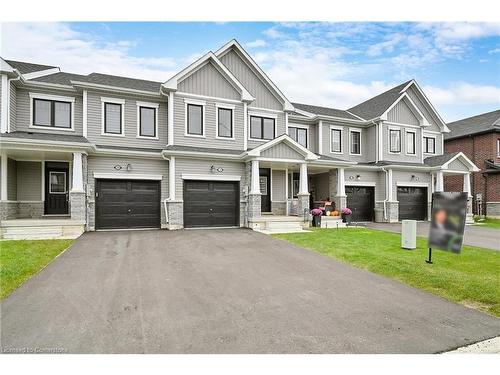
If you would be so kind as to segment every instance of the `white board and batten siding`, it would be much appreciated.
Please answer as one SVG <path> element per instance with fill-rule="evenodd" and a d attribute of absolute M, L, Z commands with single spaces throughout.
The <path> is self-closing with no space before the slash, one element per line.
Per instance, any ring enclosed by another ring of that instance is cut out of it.
<path fill-rule="evenodd" d="M 438 125 L 439 121 L 437 117 L 430 110 L 425 102 L 424 98 L 411 86 L 406 92 L 406 93 L 417 107 L 426 119 L 431 125 L 425 129 L 433 131 L 439 131 L 441 130 Z"/>
<path fill-rule="evenodd" d="M 261 152 L 260 156 L 266 158 L 284 159 L 297 160 L 304 160 L 304 156 L 299 153 L 286 144 L 282 143 L 278 143 L 278 144 Z"/>
<path fill-rule="evenodd" d="M 415 126 L 420 126 L 420 121 L 415 115 L 412 111 L 406 101 L 407 100 L 403 98 L 388 112 L 387 117 L 388 121 L 397 123 L 414 125 Z"/>
<path fill-rule="evenodd" d="M 149 149 L 162 149 L 167 143 L 167 104 L 166 99 L 160 99 L 149 97 L 123 95 L 119 95 L 112 93 L 92 91 L 88 91 L 87 98 L 87 137 L 90 142 L 102 146 L 110 145 L 114 146 L 133 147 Z M 101 135 L 102 127 L 102 101 L 100 97 L 124 100 L 124 136 Z M 158 104 L 158 139 L 137 138 L 137 116 L 138 110 L 137 103 L 138 101 Z"/>

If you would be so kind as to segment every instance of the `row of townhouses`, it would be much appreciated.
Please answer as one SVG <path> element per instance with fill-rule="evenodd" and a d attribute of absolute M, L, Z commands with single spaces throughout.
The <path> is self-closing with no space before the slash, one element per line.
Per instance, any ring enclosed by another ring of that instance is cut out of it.
<path fill-rule="evenodd" d="M 463 179 L 463 191 L 470 192 L 470 173 L 479 170 L 462 152 L 444 154 L 443 138 L 449 129 L 417 83 L 411 80 L 346 110 L 290 102 L 237 41 L 232 40 L 215 52 L 208 53 L 165 82 L 157 82 L 95 73 L 84 75 L 63 72 L 57 67 L 1 59 L 1 163 L 0 167 L 1 219 L 4 227 L 30 218 L 46 224 L 50 218 L 65 218 L 76 231 L 126 228 L 261 227 L 267 217 L 302 218 L 309 208 L 330 197 L 338 210 L 347 206 L 353 210 L 353 220 L 391 222 L 407 219 L 428 220 L 432 192 L 443 190 L 445 175 L 456 175 Z"/>

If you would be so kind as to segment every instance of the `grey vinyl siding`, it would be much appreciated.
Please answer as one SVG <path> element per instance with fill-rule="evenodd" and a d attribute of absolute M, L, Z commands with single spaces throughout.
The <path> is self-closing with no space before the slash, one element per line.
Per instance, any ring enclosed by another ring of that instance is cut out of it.
<path fill-rule="evenodd" d="M 416 163 L 421 163 L 422 161 L 421 155 L 422 151 L 421 132 L 421 128 L 413 128 L 401 126 L 396 126 L 385 124 L 383 124 L 383 160 L 388 161 L 398 161 Z M 390 148 L 389 129 L 399 129 L 401 132 L 401 153 L 389 153 Z M 415 148 L 416 152 L 415 155 L 406 155 L 406 149 L 407 145 L 406 134 L 407 131 L 413 131 L 416 133 L 415 138 Z"/>
<path fill-rule="evenodd" d="M 185 135 L 186 123 L 186 104 L 185 100 L 190 100 L 179 95 L 174 95 L 174 145 L 193 146 L 211 148 L 217 148 L 237 150 L 243 150 L 244 135 L 243 122 L 243 104 L 237 103 L 226 103 L 218 101 L 214 99 L 207 99 L 204 108 L 205 112 L 204 115 L 205 120 L 204 124 L 205 138 L 188 136 Z M 234 140 L 230 139 L 220 139 L 216 138 L 217 125 L 216 122 L 216 104 L 235 106 L 233 115 L 234 123 Z"/>
<path fill-rule="evenodd" d="M 418 108 L 423 115 L 431 125 L 431 126 L 426 129 L 430 130 L 435 131 L 440 131 L 438 118 L 433 114 L 431 110 L 425 102 L 424 98 L 411 86 L 406 92 L 413 102 Z"/>
<path fill-rule="evenodd" d="M 273 168 L 272 172 L 272 202 L 282 202 L 286 201 L 285 191 L 286 189 L 286 177 L 285 170 L 274 170 Z"/>
<path fill-rule="evenodd" d="M 368 161 L 375 161 L 376 159 L 376 144 L 377 130 L 376 126 L 369 126 L 371 127 L 365 129 L 364 131 L 366 134 L 365 141 L 367 142 L 364 144 L 365 154 L 365 160 Z M 362 146 L 363 148 L 363 143 Z"/>
<path fill-rule="evenodd" d="M 293 149 L 289 146 L 283 143 L 279 143 L 272 147 L 265 150 L 261 152 L 261 157 L 267 158 L 286 159 L 300 160 L 304 160 L 304 156 L 299 153 Z"/>
<path fill-rule="evenodd" d="M 106 145 L 130 147 L 162 149 L 167 143 L 167 102 L 164 100 L 148 97 L 124 95 L 119 95 L 115 93 L 88 91 L 87 98 L 87 137 L 90 142 L 99 145 Z M 122 124 L 125 136 L 101 135 L 102 125 L 102 104 L 101 97 L 120 99 L 125 100 L 124 109 L 124 124 Z M 159 103 L 158 114 L 158 139 L 153 139 L 137 138 L 137 114 L 138 112 L 137 101 L 155 103 Z"/>
<path fill-rule="evenodd" d="M 305 128 L 307 129 L 308 147 L 308 149 L 312 152 L 316 153 L 318 148 L 317 149 L 318 139 L 317 128 L 317 124 L 309 124 L 294 122 L 289 122 L 288 126 L 290 127 Z"/>
<path fill-rule="evenodd" d="M 10 106 L 9 110 L 10 114 L 10 125 L 11 123 L 10 132 L 18 130 L 17 127 L 17 89 L 15 85 L 11 81 L 10 86 Z"/>
<path fill-rule="evenodd" d="M 413 113 L 404 99 L 398 102 L 389 112 L 387 115 L 388 121 L 393 122 L 405 124 L 416 125 L 416 126 L 420 125 L 420 121 Z"/>
<path fill-rule="evenodd" d="M 418 183 L 427 184 L 428 194 L 429 198 L 429 191 L 430 187 L 428 186 L 431 179 L 430 173 L 423 172 L 407 171 L 403 171 L 393 170 L 393 174 L 392 176 L 393 180 L 393 184 L 392 188 L 393 192 L 393 197 L 394 201 L 398 201 L 397 194 L 397 189 L 398 185 L 402 186 L 406 183 L 409 183 L 408 186 L 411 186 L 415 179 L 418 179 Z M 412 176 L 415 176 L 413 181 Z"/>
<path fill-rule="evenodd" d="M 381 171 L 377 172 L 375 172 L 376 174 L 375 179 L 376 183 L 375 194 L 375 201 L 378 202 L 382 201 L 386 199 L 386 177 L 385 172 Z"/>
<path fill-rule="evenodd" d="M 161 189 L 161 222 L 165 225 L 165 214 L 163 206 L 163 200 L 168 198 L 168 161 L 156 159 L 147 159 L 118 157 L 88 156 L 88 163 L 87 183 L 88 189 L 92 193 L 89 198 L 91 205 L 91 211 L 88 219 L 90 228 L 95 226 L 95 182 L 94 173 L 111 173 L 127 180 L 127 174 L 162 175 L 162 179 L 160 183 Z M 126 167 L 127 163 L 132 165 L 132 172 L 127 172 Z M 113 166 L 118 165 L 124 167 L 120 170 L 116 170 Z"/>
<path fill-rule="evenodd" d="M 286 133 L 285 115 L 282 111 L 281 113 L 273 113 L 273 116 L 276 116 L 276 130 L 275 137 L 279 137 L 281 135 Z M 261 141 L 248 139 L 247 144 L 248 149 L 252 149 L 261 145 L 263 143 L 268 141 L 264 140 Z M 248 107 L 249 112 L 255 111 L 255 117 L 260 115 L 256 113 L 261 113 L 265 118 L 265 114 L 253 108 Z M 249 138 L 250 132 L 250 115 L 249 113 L 247 124 L 248 128 L 247 135 Z"/>
<path fill-rule="evenodd" d="M 210 169 L 213 164 L 217 168 L 223 168 L 223 172 L 217 174 L 218 178 L 225 175 L 237 176 L 241 176 L 240 187 L 240 200 L 245 197 L 245 188 L 246 184 L 245 177 L 245 164 L 238 162 L 218 161 L 203 159 L 192 159 L 176 157 L 175 160 L 175 165 L 176 197 L 175 195 L 176 200 L 183 200 L 183 183 L 182 174 L 200 175 L 205 175 L 210 174 Z"/>
<path fill-rule="evenodd" d="M 256 107 L 279 110 L 283 110 L 283 104 L 270 90 L 259 77 L 257 73 L 245 62 L 243 57 L 238 54 L 234 49 L 231 49 L 219 59 L 246 89 L 251 93 L 255 100 L 252 104 L 252 106 Z"/>
<path fill-rule="evenodd" d="M 17 161 L 17 200 L 22 201 L 41 201 L 42 187 L 42 162 L 22 161 Z"/>
<path fill-rule="evenodd" d="M 37 89 L 35 90 L 17 89 L 16 108 L 15 112 L 17 116 L 16 120 L 16 130 L 18 131 L 46 133 L 81 135 L 83 134 L 83 122 L 82 118 L 83 110 L 83 100 L 81 94 L 77 93 L 69 93 L 64 91 L 48 90 L 43 90 Z M 75 97 L 74 110 L 74 131 L 60 130 L 61 129 L 47 127 L 47 129 L 38 127 L 34 128 L 30 128 L 30 113 L 31 107 L 29 93 L 33 93 L 53 95 L 71 97 Z"/>
<path fill-rule="evenodd" d="M 3 95 L 1 95 L 2 91 L 2 81 L 3 81 L 2 79 L 3 75 L 0 75 L 0 118 L 1 118 L 3 114 L 2 113 L 2 102 L 4 99 L 3 99 Z M 6 100 L 7 100 L 7 98 L 5 99 Z"/>
<path fill-rule="evenodd" d="M 372 149 L 376 138 L 371 138 L 371 130 L 364 128 L 358 128 L 354 126 L 347 125 L 341 122 L 325 122 L 324 120 L 322 128 L 323 138 L 322 137 L 323 148 L 322 152 L 325 155 L 344 160 L 360 162 L 373 161 L 375 155 Z M 342 153 L 332 153 L 330 144 L 331 132 L 330 126 L 342 127 Z M 351 130 L 361 130 L 361 155 L 350 155 L 350 143 L 349 134 Z"/>
<path fill-rule="evenodd" d="M 16 161 L 12 159 L 8 158 L 7 169 L 7 199 L 12 201 L 17 200 L 17 168 Z"/>
<path fill-rule="evenodd" d="M 449 164 L 449 169 L 451 170 L 458 171 L 462 171 L 466 172 L 468 171 L 468 167 L 465 165 L 459 160 L 455 160 Z"/>
<path fill-rule="evenodd" d="M 178 91 L 201 95 L 237 100 L 241 100 L 241 95 L 236 90 L 221 74 L 211 62 L 209 62 L 200 68 L 195 72 L 179 83 L 178 87 Z"/>

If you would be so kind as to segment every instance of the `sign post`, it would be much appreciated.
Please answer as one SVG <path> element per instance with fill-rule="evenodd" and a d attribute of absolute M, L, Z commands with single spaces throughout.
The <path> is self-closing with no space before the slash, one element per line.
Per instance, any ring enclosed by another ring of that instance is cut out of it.
<path fill-rule="evenodd" d="M 467 208 L 467 193 L 443 192 L 435 192 L 432 196 L 431 225 L 429 235 L 429 256 L 425 263 L 432 264 L 432 248 L 436 248 L 458 254 L 460 253 L 463 241 Z"/>

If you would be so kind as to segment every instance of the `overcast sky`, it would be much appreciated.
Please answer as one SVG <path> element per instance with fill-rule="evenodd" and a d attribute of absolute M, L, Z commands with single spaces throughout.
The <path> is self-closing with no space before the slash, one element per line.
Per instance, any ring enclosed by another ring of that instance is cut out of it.
<path fill-rule="evenodd" d="M 196 23 L 96 23 L 14 23 L 2 24 L 1 56 L 7 59 L 14 59 L 60 66 L 63 71 L 84 74 L 97 72 L 163 81 L 208 51 L 214 51 L 231 39 L 236 38 L 261 66 L 290 100 L 345 109 L 404 81 L 415 77 L 446 122 L 500 108 L 500 24 L 476 23 Z"/>

